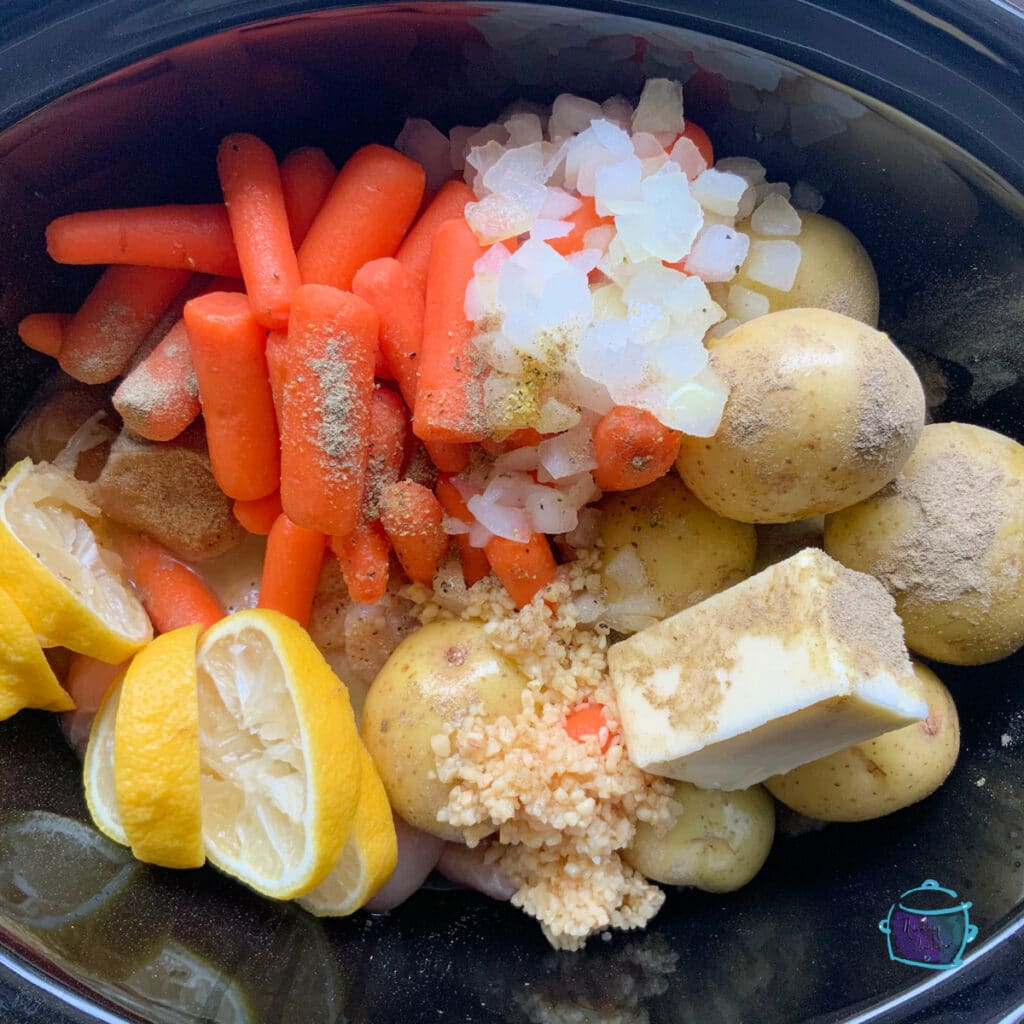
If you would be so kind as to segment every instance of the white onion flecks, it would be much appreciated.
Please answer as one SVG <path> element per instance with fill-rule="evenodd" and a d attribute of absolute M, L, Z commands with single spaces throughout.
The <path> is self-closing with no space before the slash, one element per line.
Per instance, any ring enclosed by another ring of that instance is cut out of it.
<path fill-rule="evenodd" d="M 635 106 L 621 96 L 601 102 L 569 94 L 559 95 L 549 111 L 526 102 L 514 104 L 491 125 L 451 129 L 446 148 L 431 125 L 410 118 L 399 139 L 400 148 L 426 165 L 431 182 L 445 174 L 445 162 L 463 173 L 477 199 L 466 207 L 467 221 L 485 249 L 465 295 L 465 314 L 476 326 L 476 355 L 489 369 L 483 384 L 487 432 L 498 439 L 528 426 L 545 436 L 537 445 L 512 451 L 462 474 L 473 524 L 445 520 L 446 529 L 482 547 L 493 535 L 522 541 L 535 531 L 580 538 L 581 511 L 597 496 L 590 473 L 595 465 L 591 440 L 595 423 L 617 403 L 645 409 L 670 428 L 701 437 L 715 434 L 728 391 L 709 367 L 706 340 L 768 311 L 768 299 L 757 288 L 791 289 L 800 262 L 800 209 L 818 209 L 821 196 L 808 186 L 768 181 L 765 165 L 748 157 L 728 156 L 709 168 L 696 144 L 686 136 L 682 86 L 676 80 L 648 79 Z M 724 287 L 726 309 L 713 300 L 706 285 L 732 283 L 742 266 L 749 287 Z M 589 203 L 601 223 L 578 234 L 575 225 Z M 735 227 L 749 216 L 754 238 Z M 630 607 L 625 613 L 642 617 L 648 610 Z"/>

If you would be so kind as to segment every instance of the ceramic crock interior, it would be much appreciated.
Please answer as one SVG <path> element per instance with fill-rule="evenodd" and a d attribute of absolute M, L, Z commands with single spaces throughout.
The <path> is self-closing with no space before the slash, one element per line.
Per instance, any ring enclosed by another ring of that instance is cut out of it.
<path fill-rule="evenodd" d="M 1024 658 L 985 669 L 938 669 L 958 697 L 965 739 L 961 761 L 943 790 L 922 804 L 876 822 L 780 837 L 762 874 L 737 895 L 675 892 L 647 932 L 594 940 L 584 954 L 555 954 L 520 912 L 467 893 L 430 889 L 388 917 L 322 922 L 293 907 L 262 901 L 210 870 L 173 874 L 137 865 L 87 826 L 76 765 L 50 717 L 24 713 L 0 727 L 0 939 L 6 959 L 124 1016 L 161 1022 L 465 1020 L 609 1020 L 690 1022 L 833 1020 L 860 1012 L 922 984 L 922 973 L 888 960 L 878 924 L 899 894 L 931 877 L 970 900 L 980 948 L 1019 929 L 1024 878 L 1021 830 L 1024 817 L 1024 711 L 1019 684 Z M 707 128 L 720 155 L 755 155 L 768 166 L 770 180 L 806 181 L 825 195 L 825 211 L 856 231 L 879 267 L 883 323 L 919 365 L 935 419 L 966 419 L 1024 438 L 1020 343 L 1024 298 L 1020 196 L 961 151 L 890 109 L 772 58 L 687 30 L 614 16 L 523 6 L 339 10 L 253 25 L 182 45 L 66 97 L 0 134 L 2 373 L 0 425 L 9 430 L 46 371 L 45 361 L 15 343 L 8 328 L 29 309 L 74 309 L 95 273 L 52 266 L 44 255 L 42 228 L 50 217 L 78 208 L 216 198 L 214 155 L 218 139 L 232 129 L 258 132 L 278 150 L 321 144 L 339 161 L 360 142 L 393 140 L 406 114 L 428 117 L 441 126 L 485 123 L 516 97 L 547 102 L 566 89 L 601 99 L 618 92 L 635 96 L 645 76 L 685 78 L 687 113 Z"/>

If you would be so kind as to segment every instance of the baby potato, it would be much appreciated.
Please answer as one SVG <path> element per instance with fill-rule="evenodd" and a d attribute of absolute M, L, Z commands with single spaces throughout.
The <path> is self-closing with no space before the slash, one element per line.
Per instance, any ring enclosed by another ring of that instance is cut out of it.
<path fill-rule="evenodd" d="M 488 717 L 515 716 L 521 708 L 521 694 L 526 681 L 521 672 L 492 646 L 480 622 L 441 621 L 429 623 L 402 641 L 385 663 L 367 693 L 362 714 L 361 735 L 380 773 L 393 809 L 408 823 L 441 839 L 462 841 L 460 831 L 437 820 L 437 813 L 447 802 L 450 788 L 433 776 L 436 762 L 431 740 L 448 723 L 456 723 L 475 705 Z"/>
<path fill-rule="evenodd" d="M 770 312 L 796 308 L 820 308 L 843 314 L 873 327 L 878 326 L 879 292 L 877 277 L 870 258 L 857 238 L 841 223 L 819 214 L 801 211 L 799 215 L 802 225 L 800 234 L 790 239 L 800 246 L 801 258 L 792 289 L 784 292 L 750 279 L 746 262 L 731 283 L 754 290 L 768 298 Z M 762 236 L 752 231 L 749 220 L 737 223 L 737 229 L 749 235 L 752 242 L 782 240 L 774 236 Z"/>
<path fill-rule="evenodd" d="M 728 518 L 753 523 L 789 522 L 839 510 L 872 494 L 895 477 L 915 446 L 924 423 L 925 399 L 916 371 L 886 335 L 844 315 L 820 309 L 794 309 L 760 316 L 709 342 L 710 366 L 730 388 L 721 423 L 713 438 L 683 437 L 677 464 L 684 483 L 707 507 Z"/>
<path fill-rule="evenodd" d="M 701 504 L 673 472 L 657 481 L 638 490 L 606 495 L 600 503 L 603 552 L 601 571 L 608 607 L 605 619 L 618 632 L 631 633 L 690 606 L 750 576 L 756 553 L 754 527 L 726 519 Z"/>
<path fill-rule="evenodd" d="M 825 518 L 825 551 L 844 565 L 877 577 L 893 595 L 904 626 L 907 646 L 921 655 L 941 662 L 964 665 L 984 664 L 1007 657 L 1024 645 L 1024 446 L 1000 434 L 971 424 L 944 423 L 925 426 L 914 452 L 892 484 L 863 502 Z"/>
<path fill-rule="evenodd" d="M 676 782 L 674 798 L 682 808 L 673 828 L 660 837 L 648 823 L 638 823 L 633 841 L 623 853 L 623 859 L 647 878 L 665 884 L 691 886 L 710 892 L 728 892 L 742 887 L 756 875 L 766 860 L 774 839 L 775 811 L 773 800 L 761 785 L 732 792 L 700 789 L 687 782 Z"/>
<path fill-rule="evenodd" d="M 855 822 L 880 817 L 901 809 L 927 797 L 945 781 L 957 759 L 960 741 L 958 715 L 950 693 L 933 672 L 916 661 L 913 666 L 922 697 L 928 703 L 928 716 L 923 720 L 844 749 L 767 780 L 764 785 L 779 801 L 800 814 L 823 821 Z"/>

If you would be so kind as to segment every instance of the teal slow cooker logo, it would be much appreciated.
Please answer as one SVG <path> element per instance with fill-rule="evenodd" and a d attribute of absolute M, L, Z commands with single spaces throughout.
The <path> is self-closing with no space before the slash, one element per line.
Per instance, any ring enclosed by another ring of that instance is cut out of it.
<path fill-rule="evenodd" d="M 879 922 L 879 930 L 886 935 L 889 957 L 893 961 L 931 969 L 947 969 L 959 966 L 967 944 L 976 938 L 979 929 L 969 921 L 970 901 L 961 901 L 955 891 L 942 887 L 934 879 L 927 879 L 920 886 L 904 892 L 890 908 L 887 917 Z"/>

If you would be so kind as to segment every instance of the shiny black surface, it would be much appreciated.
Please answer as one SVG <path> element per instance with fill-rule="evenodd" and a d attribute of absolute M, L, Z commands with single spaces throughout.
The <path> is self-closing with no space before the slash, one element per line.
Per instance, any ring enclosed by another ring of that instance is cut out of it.
<path fill-rule="evenodd" d="M 424 892 L 391 917 L 325 923 L 254 897 L 210 871 L 176 874 L 122 864 L 117 850 L 70 822 L 87 820 L 75 764 L 48 716 L 26 713 L 0 726 L 0 837 L 19 836 L 18 856 L 0 857 L 0 880 L 15 861 L 63 883 L 50 896 L 48 924 L 18 913 L 0 881 L 0 959 L 59 993 L 40 997 L 14 973 L 0 971 L 0 1021 L 43 1005 L 56 1021 L 85 1019 L 67 1000 L 95 1000 L 102 1020 L 311 1022 L 460 1020 L 527 1022 L 575 1011 L 582 1019 L 672 1022 L 1002 1021 L 1023 1003 L 1024 715 L 1020 655 L 994 668 L 938 671 L 953 687 L 964 723 L 964 755 L 946 787 L 923 804 L 877 822 L 779 839 L 763 874 L 732 897 L 677 892 L 647 933 L 593 941 L 585 954 L 554 954 L 520 912 L 465 893 Z M 41 228 L 56 213 L 88 206 L 217 196 L 212 154 L 226 130 L 257 130 L 282 152 L 295 144 L 324 144 L 337 160 L 362 140 L 392 140 L 406 112 L 453 123 L 483 123 L 517 96 L 549 101 L 562 88 L 603 96 L 636 90 L 646 74 L 681 72 L 696 47 L 711 65 L 722 56 L 700 31 L 749 43 L 887 100 L 964 146 L 1019 187 L 1024 181 L 1021 21 L 1007 8 L 976 2 L 961 11 L 976 47 L 933 19 L 957 14 L 947 4 L 690 2 L 604 5 L 609 11 L 661 19 L 664 25 L 534 5 L 425 4 L 302 15 L 311 3 L 108 2 L 100 4 L 7 4 L 0 47 L 0 127 L 106 72 L 152 54 L 158 55 L 11 126 L 0 138 L 0 325 L 33 308 L 72 308 L 94 275 L 50 266 L 42 253 Z M 792 127 L 767 132 L 765 111 L 821 120 L 839 99 L 796 77 L 771 84 L 772 69 L 733 49 L 726 63 L 735 88 L 705 67 L 687 89 L 688 110 L 708 128 L 719 152 L 758 155 L 779 178 L 804 178 L 826 192 L 826 212 L 851 224 L 881 269 L 884 324 L 930 374 L 943 373 L 947 393 L 932 395 L 936 419 L 965 418 L 1023 437 L 1020 331 L 1024 306 L 1021 224 L 1002 208 L 1015 198 L 962 156 L 884 109 L 843 114 L 841 129 L 803 146 L 794 145 Z M 896 896 L 932 877 L 973 901 L 972 920 L 982 930 L 962 969 L 929 973 L 889 961 L 877 925 Z M 0 427 L 10 426 L 46 364 L 4 337 Z M 288 16 L 205 40 L 205 34 L 271 15 Z M 637 36 L 647 39 L 642 62 L 635 59 Z"/>

